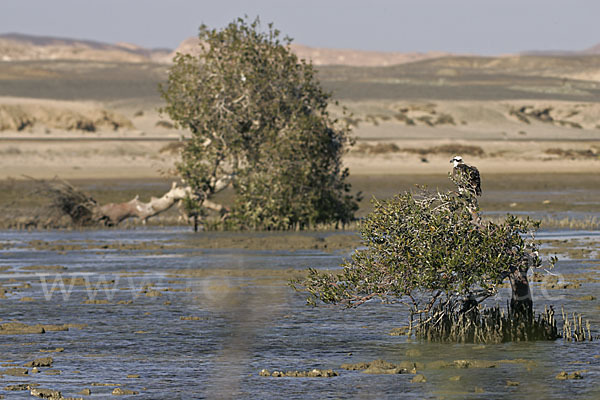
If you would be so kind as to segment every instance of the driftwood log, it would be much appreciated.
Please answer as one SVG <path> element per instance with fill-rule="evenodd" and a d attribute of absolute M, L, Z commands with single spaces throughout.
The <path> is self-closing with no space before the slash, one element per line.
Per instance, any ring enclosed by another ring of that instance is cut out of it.
<path fill-rule="evenodd" d="M 100 225 L 115 226 L 129 218 L 139 218 L 144 225 L 147 220 L 170 209 L 175 205 L 181 206 L 183 200 L 187 197 L 194 198 L 201 202 L 202 207 L 224 214 L 229 211 L 225 206 L 206 199 L 211 195 L 227 188 L 231 182 L 231 176 L 226 176 L 216 181 L 211 185 L 212 189 L 209 194 L 195 194 L 190 186 L 181 186 L 173 182 L 170 190 L 160 197 L 151 197 L 150 201 L 146 202 L 141 201 L 138 196 L 129 201 L 120 203 L 110 203 L 101 205 L 88 194 L 73 186 L 67 181 L 56 179 L 49 181 L 37 181 L 41 188 L 37 191 L 50 199 L 50 208 L 57 219 L 65 216 L 69 216 L 74 226 L 85 226 Z M 185 215 L 186 222 L 193 222 L 197 229 L 197 216 L 191 216 Z"/>
<path fill-rule="evenodd" d="M 116 225 L 128 218 L 134 217 L 140 219 L 144 225 L 149 218 L 153 217 L 168 210 L 180 202 L 187 197 L 194 197 L 192 190 L 189 186 L 178 186 L 176 182 L 173 182 L 170 190 L 160 198 L 152 197 L 149 202 L 143 202 L 139 200 L 139 195 L 127 202 L 119 203 L 111 203 L 98 207 L 97 216 L 97 220 L 102 220 L 106 221 L 107 225 Z M 208 209 L 219 212 L 227 211 L 226 207 L 206 199 L 202 201 L 202 206 Z M 219 191 L 225 189 L 228 185 L 219 185 Z"/>
<path fill-rule="evenodd" d="M 134 217 L 138 218 L 145 224 L 148 219 L 168 210 L 176 204 L 188 196 L 193 196 L 192 190 L 189 186 L 183 187 L 179 187 L 176 182 L 173 182 L 171 189 L 160 198 L 151 197 L 150 201 L 145 203 L 139 200 L 139 195 L 127 202 L 119 203 L 110 203 L 99 207 L 98 212 L 98 220 L 105 220 L 110 225 L 116 225 L 128 218 Z M 204 200 L 201 206 L 219 212 L 223 212 L 226 208 L 219 204 L 208 200 Z"/>

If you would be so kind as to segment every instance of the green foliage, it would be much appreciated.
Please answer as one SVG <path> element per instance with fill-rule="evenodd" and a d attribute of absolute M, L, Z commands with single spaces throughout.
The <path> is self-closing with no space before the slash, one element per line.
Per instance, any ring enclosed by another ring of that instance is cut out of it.
<path fill-rule="evenodd" d="M 183 179 L 205 198 L 215 192 L 221 177 L 230 177 L 236 192 L 235 202 L 226 223 L 228 228 L 247 229 L 286 229 L 333 222 L 346 223 L 353 219 L 357 206 L 357 198 L 349 194 L 350 186 L 346 182 L 348 172 L 341 167 L 341 157 L 351 143 L 348 124 L 331 118 L 327 110 L 331 95 L 321 88 L 312 65 L 298 59 L 289 49 L 290 38 L 279 39 L 280 33 L 269 24 L 267 32 L 261 32 L 258 19 L 251 21 L 239 19 L 220 31 L 202 26 L 199 35 L 201 50 L 200 56 L 177 55 L 169 72 L 168 83 L 160 89 L 167 105 L 162 109 L 179 127 L 189 129 L 193 135 L 183 150 L 177 168 Z"/>
<path fill-rule="evenodd" d="M 406 301 L 413 312 L 429 311 L 437 300 L 457 300 L 477 294 L 484 297 L 495 293 L 497 287 L 512 270 L 539 266 L 542 262 L 537 255 L 533 235 L 540 223 L 529 220 L 520 220 L 509 214 L 502 223 L 482 222 L 473 207 L 474 199 L 468 194 L 459 195 L 454 192 L 444 193 L 435 193 L 424 191 L 417 193 L 406 192 L 388 201 L 373 200 L 374 210 L 361 224 L 361 232 L 364 248 L 356 250 L 351 258 L 342 264 L 343 270 L 338 273 L 321 273 L 311 268 L 308 279 L 295 283 L 310 294 L 309 302 L 341 303 L 350 306 L 357 306 L 372 298 L 378 297 L 386 301 Z"/>

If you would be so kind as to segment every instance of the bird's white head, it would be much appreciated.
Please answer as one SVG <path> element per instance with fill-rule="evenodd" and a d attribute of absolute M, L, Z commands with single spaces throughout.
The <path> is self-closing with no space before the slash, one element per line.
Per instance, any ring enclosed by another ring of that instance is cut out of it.
<path fill-rule="evenodd" d="M 464 163 L 463 162 L 463 160 L 461 156 L 454 156 L 450 161 L 450 163 L 453 163 L 455 168 L 458 164 Z"/>

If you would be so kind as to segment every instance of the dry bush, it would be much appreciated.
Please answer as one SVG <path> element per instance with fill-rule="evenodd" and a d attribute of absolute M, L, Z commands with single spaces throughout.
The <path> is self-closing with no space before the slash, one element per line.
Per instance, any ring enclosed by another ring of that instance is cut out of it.
<path fill-rule="evenodd" d="M 416 125 L 416 121 L 428 126 L 433 127 L 439 125 L 457 125 L 452 115 L 444 113 L 438 114 L 435 109 L 435 105 L 427 105 L 423 107 L 414 106 L 414 107 L 400 109 L 399 112 L 394 115 L 394 118 L 400 122 L 404 122 L 407 125 Z M 410 114 L 414 111 L 421 113 L 421 115 Z M 423 111 L 428 114 L 422 115 Z"/>
<path fill-rule="evenodd" d="M 11 146 L 3 150 L 0 150 L 0 155 L 18 155 L 22 154 L 22 150 L 17 147 Z"/>
<path fill-rule="evenodd" d="M 443 145 L 427 148 L 400 148 L 394 143 L 379 143 L 375 144 L 361 143 L 354 147 L 353 152 L 363 154 L 383 154 L 401 152 L 416 154 L 423 156 L 432 154 L 463 155 L 481 157 L 485 155 L 484 151 L 481 147 L 477 146 L 458 144 L 451 144 Z"/>
<path fill-rule="evenodd" d="M 173 129 L 174 127 L 173 123 L 172 123 L 168 121 L 161 120 L 157 122 L 156 122 L 155 126 L 158 127 L 168 129 Z"/>
<path fill-rule="evenodd" d="M 575 159 L 579 158 L 600 159 L 600 152 L 596 147 L 592 147 L 592 148 L 585 150 L 564 149 L 558 148 L 550 148 L 545 151 L 545 154 L 550 155 L 555 155 L 564 158 L 568 158 Z"/>
<path fill-rule="evenodd" d="M 0 221 L 0 229 L 57 229 L 98 225 L 99 220 L 96 211 L 98 206 L 97 202 L 88 194 L 66 182 L 57 178 L 50 180 L 37 180 L 32 178 L 26 185 L 27 189 L 26 193 L 15 194 L 15 182 L 10 180 L 2 186 L 3 193 L 8 195 L 0 206 L 0 212 L 3 217 Z"/>
<path fill-rule="evenodd" d="M 458 144 L 448 144 L 431 148 L 432 153 L 439 154 L 457 154 L 473 156 L 477 156 L 479 157 L 485 154 L 484 150 L 479 146 L 468 145 Z"/>
<path fill-rule="evenodd" d="M 485 155 L 484 151 L 481 147 L 477 146 L 458 144 L 448 144 L 427 148 L 404 148 L 400 150 L 404 152 L 417 154 L 422 155 L 436 154 L 461 155 L 475 156 L 480 157 Z"/>
<path fill-rule="evenodd" d="M 378 143 L 374 145 L 369 144 L 365 143 L 362 143 L 355 147 L 354 152 L 365 154 L 384 154 L 396 152 L 402 151 L 396 144 L 392 143 Z"/>
<path fill-rule="evenodd" d="M 369 114 L 365 116 L 365 121 L 368 122 L 372 123 L 374 126 L 378 126 L 379 124 L 379 122 L 376 115 Z"/>
<path fill-rule="evenodd" d="M 0 131 L 5 130 L 10 130 L 21 131 L 39 125 L 54 129 L 71 130 L 78 130 L 92 132 L 102 129 L 110 129 L 114 130 L 125 129 L 133 129 L 134 127 L 130 120 L 120 114 L 110 111 L 102 109 L 95 109 L 75 111 L 67 108 L 35 105 L 5 104 L 0 106 Z"/>
<path fill-rule="evenodd" d="M 396 144 L 392 143 L 379 143 L 371 147 L 370 152 L 373 154 L 384 154 L 394 152 L 398 152 L 401 150 L 400 149 Z"/>
<path fill-rule="evenodd" d="M 445 114 L 443 113 L 441 114 L 440 114 L 434 123 L 434 125 L 445 125 L 443 124 L 455 125 L 455 121 L 453 117 L 449 114 Z"/>
<path fill-rule="evenodd" d="M 11 105 L 0 105 L 0 131 L 7 130 L 12 130 L 21 131 L 29 127 L 32 127 L 35 123 L 31 116 L 19 107 Z"/>
<path fill-rule="evenodd" d="M 412 126 L 416 125 L 415 124 L 414 120 L 410 118 L 404 113 L 401 112 L 394 115 L 394 116 L 398 121 L 403 122 L 407 125 Z"/>
<path fill-rule="evenodd" d="M 582 125 L 576 122 L 563 119 L 558 119 L 552 116 L 553 108 L 551 107 L 536 108 L 533 106 L 526 105 L 518 108 L 513 108 L 509 110 L 509 115 L 515 116 L 520 121 L 529 125 L 531 120 L 534 120 L 545 123 L 550 123 L 556 125 L 569 127 L 579 129 L 583 129 Z M 577 115 L 579 111 L 574 110 L 563 118 L 569 118 Z"/>
<path fill-rule="evenodd" d="M 344 117 L 343 120 L 347 123 L 349 127 L 358 127 L 360 122 L 363 120 L 360 118 L 348 117 Z"/>
<path fill-rule="evenodd" d="M 578 129 L 583 129 L 583 126 L 580 124 L 576 122 L 563 120 L 555 120 L 555 122 L 561 126 L 565 126 Z"/>
<path fill-rule="evenodd" d="M 421 122 L 428 126 L 434 127 L 433 116 L 429 115 L 422 115 L 424 116 L 417 117 L 416 120 Z"/>
<path fill-rule="evenodd" d="M 181 141 L 176 141 L 178 142 L 172 142 L 160 148 L 159 153 L 162 154 L 164 153 L 176 155 L 180 153 L 181 150 L 185 147 L 185 143 Z"/>
<path fill-rule="evenodd" d="M 75 187 L 66 181 L 55 178 L 50 181 L 40 180 L 36 181 L 39 185 L 38 192 L 48 198 L 50 202 L 49 209 L 59 219 L 65 215 L 69 216 L 74 226 L 87 226 L 97 224 L 97 215 L 98 203 L 90 195 Z"/>

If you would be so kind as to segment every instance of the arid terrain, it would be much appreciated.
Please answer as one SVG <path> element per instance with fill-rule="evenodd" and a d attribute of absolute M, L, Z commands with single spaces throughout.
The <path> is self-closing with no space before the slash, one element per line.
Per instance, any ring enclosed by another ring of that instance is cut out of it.
<path fill-rule="evenodd" d="M 340 103 L 330 107 L 333 114 L 351 124 L 356 143 L 345 156 L 353 189 L 363 194 L 359 218 L 371 210 L 370 198 L 384 199 L 419 185 L 450 190 L 450 158 L 458 154 L 481 170 L 483 194 L 479 203 L 486 219 L 504 219 L 506 212 L 543 221 L 538 238 L 545 265 L 530 276 L 536 312 L 555 311 L 560 329 L 586 321 L 589 340 L 571 343 L 569 338 L 531 343 L 453 344 L 422 341 L 406 336 L 409 314 L 404 305 L 369 302 L 358 308 L 307 307 L 305 294 L 290 289 L 290 279 L 306 276 L 308 267 L 333 272 L 361 243 L 355 223 L 336 233 L 327 226 L 304 232 L 197 232 L 181 224 L 176 207 L 150 220 L 147 227 L 130 218 L 116 228 L 48 229 L 27 221 L 50 203 L 37 180 L 61 177 L 89 194 L 101 204 L 162 196 L 177 178 L 172 170 L 188 134 L 159 113 L 162 103 L 157 86 L 165 80 L 173 50 L 148 50 L 129 44 L 107 44 L 77 40 L 0 35 L 0 302 L 3 312 L 0 316 L 0 398 L 138 398 L 397 398 L 400 392 L 405 398 L 599 398 L 600 358 L 597 345 L 600 310 L 597 297 L 600 271 L 600 54 L 588 52 L 484 57 L 443 54 L 396 54 L 293 47 L 299 56 L 313 58 L 323 85 Z M 485 304 L 508 305 L 511 294 L 508 282 Z M 560 260 L 552 271 L 546 270 L 548 256 L 557 254 Z M 227 189 L 214 200 L 226 205 L 232 198 Z M 183 52 L 194 42 L 187 40 L 178 49 Z"/>
<path fill-rule="evenodd" d="M 357 143 L 344 158 L 356 187 L 369 198 L 374 194 L 388 196 L 413 184 L 445 185 L 451 156 L 458 154 L 479 168 L 483 177 L 484 205 L 490 188 L 506 183 L 526 191 L 532 183 L 546 182 L 557 189 L 579 181 L 584 194 L 597 188 L 600 168 L 600 57 L 592 52 L 563 55 L 521 55 L 490 57 L 444 55 L 407 55 L 403 58 L 397 54 L 332 51 L 295 45 L 294 49 L 303 57 L 314 57 L 322 84 L 341 102 L 331 110 L 352 124 Z M 158 110 L 162 104 L 157 86 L 165 80 L 170 54 L 165 50 L 149 51 L 129 45 L 109 45 L 79 41 L 0 37 L 0 49 L 18 49 L 21 58 L 10 57 L 0 64 L 0 179 L 49 178 L 56 176 L 69 180 L 103 182 L 109 187 L 116 181 L 163 182 L 158 191 L 174 178 L 171 173 L 186 132 L 177 130 Z M 487 199 L 501 208 L 519 201 Z M 190 51 L 192 40 L 183 41 L 178 51 Z M 343 106 L 351 114 L 343 114 Z"/>

